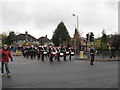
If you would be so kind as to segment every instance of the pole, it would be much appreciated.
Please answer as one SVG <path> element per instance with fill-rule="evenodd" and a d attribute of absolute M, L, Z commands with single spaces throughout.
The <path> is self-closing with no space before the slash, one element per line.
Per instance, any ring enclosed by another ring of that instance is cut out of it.
<path fill-rule="evenodd" d="M 77 23 L 76 28 L 77 26 L 77 31 L 79 31 L 79 21 L 78 16 L 77 16 L 74 14 L 71 15 L 78 17 L 77 18 Z M 75 39 L 75 45 L 74 43 L 75 49 L 75 54 L 77 53 L 76 50 L 77 52 L 76 47 L 77 47 L 76 42 L 76 37 Z"/>
<path fill-rule="evenodd" d="M 87 57 L 88 61 L 90 57 L 89 55 L 90 53 L 89 54 L 90 42 L 90 33 L 88 33 L 88 46 Z"/>
<path fill-rule="evenodd" d="M 75 39 L 75 55 L 76 53 L 76 37 Z"/>
<path fill-rule="evenodd" d="M 79 20 L 77 15 L 77 29 L 79 32 Z"/>
<path fill-rule="evenodd" d="M 88 44 L 90 41 L 90 33 L 88 33 Z"/>

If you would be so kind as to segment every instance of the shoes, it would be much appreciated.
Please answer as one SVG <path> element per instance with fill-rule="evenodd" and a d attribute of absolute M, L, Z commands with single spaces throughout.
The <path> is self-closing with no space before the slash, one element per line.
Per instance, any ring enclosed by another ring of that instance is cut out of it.
<path fill-rule="evenodd" d="M 10 79 L 11 75 L 9 72 L 7 75 Z"/>
<path fill-rule="evenodd" d="M 12 75 L 9 73 L 6 75 L 9 77 Z M 4 76 L 3 72 L 1 75 L 2 76 Z"/>
<path fill-rule="evenodd" d="M 11 74 L 9 73 L 6 75 L 11 76 Z"/>
<path fill-rule="evenodd" d="M 90 64 L 93 65 L 95 64 Z"/>
<path fill-rule="evenodd" d="M 3 72 L 1 75 L 2 76 L 4 76 Z"/>

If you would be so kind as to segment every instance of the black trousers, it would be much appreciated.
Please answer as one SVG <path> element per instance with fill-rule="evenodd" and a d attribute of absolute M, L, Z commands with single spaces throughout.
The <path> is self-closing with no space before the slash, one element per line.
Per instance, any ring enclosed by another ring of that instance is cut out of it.
<path fill-rule="evenodd" d="M 40 54 L 37 54 L 37 58 L 39 61 L 40 57 Z"/>
<path fill-rule="evenodd" d="M 1 62 L 1 73 L 4 73 L 4 67 L 5 65 L 6 73 L 9 74 L 10 73 L 8 65 L 8 62 Z"/>
<path fill-rule="evenodd" d="M 112 53 L 110 58 L 114 57 L 115 59 L 115 55 L 116 54 Z"/>
<path fill-rule="evenodd" d="M 69 60 L 71 60 L 71 55 L 70 53 Z"/>
<path fill-rule="evenodd" d="M 60 61 L 60 54 L 59 52 L 57 57 L 58 61 Z"/>
<path fill-rule="evenodd" d="M 51 53 L 50 52 L 49 61 L 53 62 L 53 54 Z"/>
<path fill-rule="evenodd" d="M 61 52 L 63 53 L 63 58 L 65 62 L 66 60 L 66 52 Z"/>
<path fill-rule="evenodd" d="M 94 59 L 94 54 L 90 54 L 91 57 L 90 64 L 93 65 Z"/>
<path fill-rule="evenodd" d="M 44 61 L 44 52 L 42 52 L 41 55 L 41 60 Z"/>

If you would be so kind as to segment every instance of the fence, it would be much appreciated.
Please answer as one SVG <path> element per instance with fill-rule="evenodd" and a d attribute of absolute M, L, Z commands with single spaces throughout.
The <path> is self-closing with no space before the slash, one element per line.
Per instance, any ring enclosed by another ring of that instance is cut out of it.
<path fill-rule="evenodd" d="M 120 51 L 115 51 L 115 57 L 117 58 L 110 58 L 111 56 L 111 52 L 109 51 L 97 51 L 97 53 L 95 55 L 95 60 L 120 60 Z M 90 59 L 90 53 L 88 51 L 84 51 L 84 55 L 83 58 L 86 59 Z M 76 55 L 78 56 L 80 55 Z M 80 57 L 78 57 L 78 58 L 79 58 Z"/>

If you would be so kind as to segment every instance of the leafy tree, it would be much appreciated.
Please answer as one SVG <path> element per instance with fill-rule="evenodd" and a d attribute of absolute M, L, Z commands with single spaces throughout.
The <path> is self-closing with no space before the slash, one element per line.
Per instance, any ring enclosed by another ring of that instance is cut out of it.
<path fill-rule="evenodd" d="M 75 27 L 74 39 L 74 44 L 76 44 L 76 49 L 77 47 L 76 52 L 76 53 L 80 53 L 79 52 L 81 48 L 81 44 L 80 35 L 77 29 Z"/>
<path fill-rule="evenodd" d="M 5 44 L 6 42 L 7 35 L 4 31 L 1 35 L 2 35 L 2 44 Z"/>
<path fill-rule="evenodd" d="M 60 22 L 54 32 L 52 38 L 52 40 L 55 46 L 59 46 L 61 44 L 65 43 L 69 43 L 70 41 L 70 36 L 68 31 L 67 30 L 66 25 L 65 27 L 64 22 Z"/>
<path fill-rule="evenodd" d="M 74 38 L 79 39 L 80 39 L 80 35 L 76 27 L 75 29 Z"/>
<path fill-rule="evenodd" d="M 4 43 L 9 44 L 7 45 L 11 45 L 13 43 L 13 39 L 16 37 L 16 33 L 15 35 L 14 31 L 10 31 L 9 34 L 5 39 Z"/>
<path fill-rule="evenodd" d="M 116 47 L 114 48 L 117 50 L 119 50 L 120 48 L 120 40 L 119 42 L 120 38 L 120 35 L 116 34 L 115 35 L 111 35 L 110 39 L 109 40 L 110 46 Z"/>
<path fill-rule="evenodd" d="M 97 50 L 100 50 L 101 48 L 101 38 L 98 38 L 94 40 L 94 44 Z"/>
<path fill-rule="evenodd" d="M 107 36 L 105 30 L 103 30 L 102 33 L 101 42 L 103 43 L 107 43 Z"/>
<path fill-rule="evenodd" d="M 101 44 L 101 48 L 102 50 L 106 50 L 107 48 L 107 43 L 108 41 L 107 36 L 105 30 L 102 31 Z"/>

